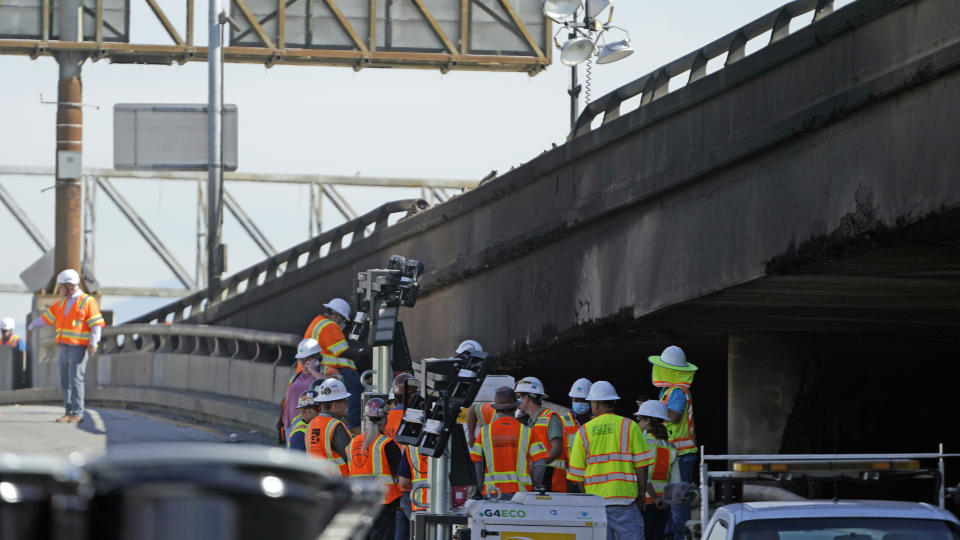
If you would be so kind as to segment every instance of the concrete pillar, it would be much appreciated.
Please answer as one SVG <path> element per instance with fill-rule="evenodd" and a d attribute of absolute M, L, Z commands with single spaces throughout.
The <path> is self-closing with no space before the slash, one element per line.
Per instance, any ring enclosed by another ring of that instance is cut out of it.
<path fill-rule="evenodd" d="M 728 452 L 732 454 L 743 453 L 780 453 L 783 434 L 800 388 L 804 372 L 813 355 L 812 337 L 802 334 L 739 334 L 730 336 L 728 342 Z"/>

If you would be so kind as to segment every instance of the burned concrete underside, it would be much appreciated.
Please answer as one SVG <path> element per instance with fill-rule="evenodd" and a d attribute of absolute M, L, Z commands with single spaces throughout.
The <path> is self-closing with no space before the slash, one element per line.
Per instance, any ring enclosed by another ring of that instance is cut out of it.
<path fill-rule="evenodd" d="M 955 398 L 955 364 L 960 356 L 960 209 L 954 208 L 900 229 L 873 230 L 849 237 L 820 238 L 772 260 L 766 277 L 638 318 L 626 312 L 564 332 L 545 343 L 504 356 L 499 367 L 516 375 L 533 374 L 540 376 L 558 403 L 566 403 L 565 390 L 577 377 L 611 380 L 622 393 L 621 414 L 628 414 L 637 396 L 655 397 L 657 389 L 650 384 L 650 365 L 646 358 L 670 344 L 680 345 L 700 368 L 694 385 L 698 442 L 717 453 L 728 450 L 728 405 L 731 339 L 781 339 L 800 353 L 798 364 L 784 371 L 790 352 L 769 361 L 790 376 L 783 401 L 790 405 L 777 452 L 804 452 L 933 451 L 941 441 L 949 448 L 960 447 L 960 433 L 946 429 L 908 429 L 909 436 L 891 435 L 922 418 L 950 419 L 960 415 L 960 403 Z M 749 425 L 770 411 L 759 408 Z M 754 383 L 768 386 L 771 381 L 758 378 Z"/>
<path fill-rule="evenodd" d="M 636 396 L 654 396 L 647 357 L 677 343 L 701 369 L 694 386 L 698 439 L 711 451 L 930 451 L 940 442 L 960 449 L 960 433 L 936 427 L 955 418 L 952 369 L 960 342 L 960 159 L 960 68 L 960 3 L 944 0 L 859 1 L 700 80 L 652 101 L 464 194 L 340 250 L 193 315 L 190 322 L 300 333 L 330 297 L 347 297 L 358 271 L 382 266 L 393 253 L 421 260 L 428 264 L 418 305 L 401 313 L 414 357 L 448 356 L 461 339 L 474 338 L 501 359 L 501 367 L 517 375 L 536 374 L 559 403 L 575 378 L 608 379 L 622 392 L 622 413 L 628 413 Z"/>

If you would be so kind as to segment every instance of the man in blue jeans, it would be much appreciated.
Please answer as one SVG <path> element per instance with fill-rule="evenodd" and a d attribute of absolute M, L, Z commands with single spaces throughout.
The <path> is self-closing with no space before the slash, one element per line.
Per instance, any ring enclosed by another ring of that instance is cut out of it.
<path fill-rule="evenodd" d="M 692 402 L 691 385 L 698 367 L 687 362 L 685 354 L 681 348 L 676 346 L 669 346 L 658 356 L 650 356 L 649 360 L 652 365 L 652 384 L 662 389 L 658 399 L 666 405 L 669 418 L 665 423 L 671 442 L 677 449 L 677 461 L 682 482 L 692 483 L 695 475 L 698 458 L 698 448 L 696 443 Z M 667 527 L 667 534 L 673 534 L 675 538 L 684 538 L 685 523 L 690 519 L 690 504 L 671 505 L 671 519 Z"/>

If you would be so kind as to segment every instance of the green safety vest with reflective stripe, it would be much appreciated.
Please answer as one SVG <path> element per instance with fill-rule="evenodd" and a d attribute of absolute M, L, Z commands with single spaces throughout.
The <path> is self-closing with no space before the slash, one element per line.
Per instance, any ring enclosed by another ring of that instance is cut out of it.
<path fill-rule="evenodd" d="M 637 469 L 651 465 L 654 461 L 653 453 L 647 444 L 638 425 L 634 422 L 618 415 L 607 413 L 593 419 L 580 427 L 570 453 L 567 478 L 572 481 L 584 483 L 586 493 L 600 496 L 607 499 L 607 504 L 631 504 L 638 496 Z"/>
<path fill-rule="evenodd" d="M 680 391 L 685 395 L 686 399 L 685 409 L 681 416 L 680 421 L 676 423 L 665 421 L 664 424 L 668 431 L 670 437 L 670 441 L 676 449 L 678 455 L 692 454 L 698 451 L 695 438 L 694 418 L 693 414 L 692 399 L 689 390 L 681 386 L 668 387 L 663 390 L 659 400 L 667 406 L 670 394 L 674 391 Z"/>
<path fill-rule="evenodd" d="M 288 449 L 290 448 L 291 440 L 292 436 L 296 433 L 303 433 L 305 438 L 307 433 L 308 424 L 304 423 L 299 414 L 291 422 L 291 427 L 289 432 L 286 437 L 286 444 Z"/>

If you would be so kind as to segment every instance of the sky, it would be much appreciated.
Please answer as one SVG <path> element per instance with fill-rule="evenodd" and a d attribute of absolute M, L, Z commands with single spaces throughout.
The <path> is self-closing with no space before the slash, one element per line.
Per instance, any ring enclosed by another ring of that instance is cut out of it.
<path fill-rule="evenodd" d="M 304 66 L 225 65 L 224 100 L 239 108 L 239 170 L 245 172 L 301 173 L 401 177 L 481 179 L 495 169 L 501 174 L 565 140 L 569 125 L 569 69 L 559 63 L 557 50 L 554 64 L 538 75 L 427 70 L 374 69 Z M 595 99 L 781 6 L 784 0 L 674 0 L 670 2 L 616 0 L 614 24 L 629 30 L 636 53 L 616 63 L 592 66 L 591 93 Z M 112 65 L 103 60 L 83 64 L 84 167 L 113 167 L 113 106 L 118 103 L 206 103 L 207 65 L 199 62 L 168 66 Z M 54 166 L 56 106 L 40 102 L 56 100 L 57 66 L 52 58 L 0 57 L 0 165 Z M 95 274 L 105 286 L 176 287 L 176 279 L 101 192 L 98 197 Z M 114 185 L 131 202 L 186 268 L 194 270 L 196 235 L 196 184 L 181 182 L 118 179 Z M 228 188 L 280 251 L 308 238 L 309 191 L 303 186 L 228 184 Z M 54 199 L 52 178 L 0 175 L 0 181 L 52 243 L 54 236 Z M 0 232 L 4 246 L 0 260 L 0 284 L 20 284 L 19 273 L 42 254 L 4 207 L 0 204 Z M 228 275 L 259 261 L 263 256 L 228 215 L 223 234 L 229 250 Z M 137 43 L 170 43 L 143 0 L 131 0 L 131 37 Z M 386 201 L 419 196 L 417 189 L 352 188 L 342 190 L 358 213 L 370 210 Z M 115 310 L 119 322 L 172 300 L 105 297 L 102 308 Z M 0 316 L 13 316 L 21 330 L 32 298 L 28 294 L 0 293 Z M 183 34 L 184 2 L 158 1 Z M 206 2 L 196 2 L 197 44 L 205 42 Z M 324 208 L 324 228 L 341 223 L 329 203 Z M 762 45 L 759 40 L 748 44 L 748 54 Z M 792 27 L 809 22 L 809 16 L 792 22 Z"/>

